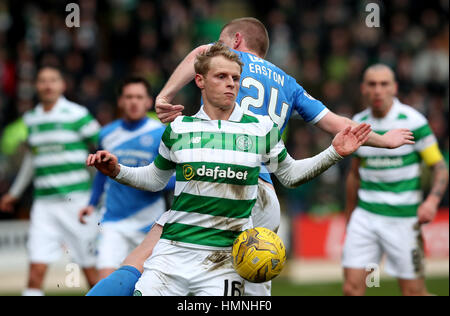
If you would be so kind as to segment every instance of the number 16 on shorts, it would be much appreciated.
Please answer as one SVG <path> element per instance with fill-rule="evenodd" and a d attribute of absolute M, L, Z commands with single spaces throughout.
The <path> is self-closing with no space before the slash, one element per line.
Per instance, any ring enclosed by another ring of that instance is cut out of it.
<path fill-rule="evenodd" d="M 237 281 L 231 281 L 227 279 L 225 279 L 224 282 L 224 296 L 242 296 L 244 291 L 244 286 L 243 282 Z"/>

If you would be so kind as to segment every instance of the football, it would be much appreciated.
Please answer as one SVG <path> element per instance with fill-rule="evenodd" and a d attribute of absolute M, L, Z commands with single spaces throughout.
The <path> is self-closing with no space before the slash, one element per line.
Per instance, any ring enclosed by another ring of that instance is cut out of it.
<path fill-rule="evenodd" d="M 283 268 L 286 260 L 286 250 L 282 240 L 276 233 L 266 228 L 260 227 L 250 229 L 246 230 L 239 235 L 233 243 L 232 252 L 233 267 L 241 277 L 251 282 L 260 283 L 268 281 L 279 275 Z"/>

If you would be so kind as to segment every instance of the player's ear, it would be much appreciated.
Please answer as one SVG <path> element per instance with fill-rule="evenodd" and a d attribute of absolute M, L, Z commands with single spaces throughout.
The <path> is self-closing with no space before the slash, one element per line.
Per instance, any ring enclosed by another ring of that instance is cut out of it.
<path fill-rule="evenodd" d="M 236 32 L 233 39 L 233 49 L 236 49 L 241 46 L 243 39 L 243 37 L 241 33 L 240 32 Z"/>
<path fill-rule="evenodd" d="M 361 82 L 360 85 L 360 92 L 363 96 L 365 93 L 365 89 L 366 91 L 365 86 L 364 82 Z"/>
<path fill-rule="evenodd" d="M 62 88 L 62 93 L 65 93 L 67 88 L 67 85 L 65 80 L 62 80 L 62 85 L 61 90 Z"/>
<path fill-rule="evenodd" d="M 203 89 L 204 87 L 204 76 L 200 74 L 196 74 L 194 80 L 195 78 L 195 82 L 198 87 L 198 88 Z"/>
<path fill-rule="evenodd" d="M 148 99 L 146 103 L 146 110 L 148 111 L 152 109 L 154 102 L 153 98 L 152 97 L 148 97 Z"/>
<path fill-rule="evenodd" d="M 395 80 L 394 82 L 393 91 L 394 96 L 396 96 L 398 92 L 398 84 Z"/>
<path fill-rule="evenodd" d="M 117 100 L 117 104 L 119 109 L 122 110 L 123 110 L 124 106 L 124 102 L 123 95 L 120 95 Z"/>

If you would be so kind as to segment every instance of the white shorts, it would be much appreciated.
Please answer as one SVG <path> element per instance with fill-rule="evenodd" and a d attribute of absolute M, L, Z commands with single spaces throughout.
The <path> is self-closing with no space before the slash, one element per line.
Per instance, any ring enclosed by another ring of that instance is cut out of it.
<path fill-rule="evenodd" d="M 30 216 L 30 223 L 29 236 L 27 246 L 31 262 L 48 264 L 57 261 L 61 256 L 64 250 L 71 258 L 76 263 L 83 267 L 91 267 L 95 266 L 96 258 L 96 239 L 99 231 L 98 224 L 98 216 L 90 216 L 87 220 L 87 224 L 81 224 L 78 219 L 78 215 L 80 210 L 87 205 L 89 198 L 89 193 L 75 193 L 59 199 L 36 199 L 33 203 Z"/>
<path fill-rule="evenodd" d="M 392 276 L 401 279 L 415 279 L 423 277 L 424 269 L 423 261 L 424 255 L 422 234 L 417 217 L 394 217 L 384 216 L 368 212 L 360 208 L 356 208 L 352 215 L 348 226 L 343 250 L 342 265 L 346 268 L 365 269 L 374 264 L 379 264 L 384 253 L 386 256 L 385 271 Z"/>
<path fill-rule="evenodd" d="M 219 251 L 197 249 L 176 245 L 167 240 L 161 239 L 156 245 L 151 256 L 144 264 L 144 272 L 138 281 L 135 286 L 135 296 L 184 296 L 188 295 L 201 296 L 240 296 L 244 294 L 244 281 L 232 267 L 231 256 L 231 251 Z"/>
<path fill-rule="evenodd" d="M 276 232 L 278 230 L 280 223 L 280 205 L 275 190 L 259 177 L 258 182 L 258 193 L 257 200 L 252 210 L 251 217 L 253 227 L 264 227 Z M 245 296 L 271 296 L 271 281 L 263 283 L 252 283 L 245 280 Z M 157 222 L 159 225 L 164 226 L 165 223 L 169 214 L 168 212 L 165 212 Z"/>
<path fill-rule="evenodd" d="M 144 232 L 138 231 L 134 231 L 125 233 L 117 229 L 113 222 L 111 226 L 109 222 L 101 224 L 100 230 L 101 230 L 98 243 L 98 249 L 97 268 L 100 269 L 110 268 L 115 269 L 119 268 L 121 264 L 131 251 L 137 247 L 144 239 L 146 235 Z"/>

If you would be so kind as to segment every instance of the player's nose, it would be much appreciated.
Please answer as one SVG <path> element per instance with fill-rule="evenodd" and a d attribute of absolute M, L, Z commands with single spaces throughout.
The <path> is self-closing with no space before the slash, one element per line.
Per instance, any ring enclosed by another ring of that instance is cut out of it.
<path fill-rule="evenodd" d="M 227 79 L 227 86 L 233 88 L 234 88 L 235 84 L 235 81 L 234 81 L 232 76 L 228 76 Z"/>

